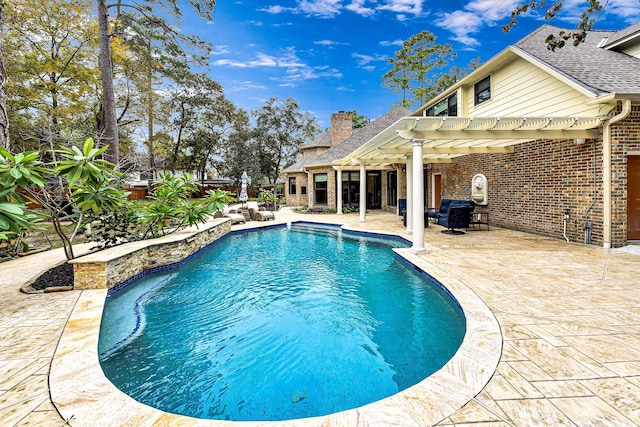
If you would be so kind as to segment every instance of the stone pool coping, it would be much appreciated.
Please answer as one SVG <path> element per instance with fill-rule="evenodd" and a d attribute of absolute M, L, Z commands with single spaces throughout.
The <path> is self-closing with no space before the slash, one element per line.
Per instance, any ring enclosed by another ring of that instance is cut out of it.
<path fill-rule="evenodd" d="M 309 426 L 344 425 L 384 425 L 389 426 L 432 425 L 451 415 L 479 393 L 495 372 L 502 349 L 502 336 L 497 320 L 487 306 L 471 289 L 436 265 L 406 249 L 395 249 L 397 254 L 418 268 L 427 272 L 449 290 L 464 310 L 467 321 L 467 333 L 458 351 L 444 367 L 421 382 L 395 395 L 361 407 L 325 416 L 278 422 L 235 422 L 199 419 L 164 412 L 140 403 L 118 390 L 105 376 L 101 368 L 97 351 L 100 323 L 107 289 L 92 289 L 84 290 L 66 325 L 51 366 L 50 379 L 51 398 L 62 417 L 72 425 L 90 425 L 94 426 L 129 425 L 141 426 L 164 425 L 195 426 L 246 426 L 250 425 Z"/>

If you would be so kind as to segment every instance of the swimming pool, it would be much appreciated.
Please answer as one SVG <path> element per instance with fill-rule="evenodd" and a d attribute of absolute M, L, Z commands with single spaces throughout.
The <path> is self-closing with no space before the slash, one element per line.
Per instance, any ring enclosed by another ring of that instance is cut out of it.
<path fill-rule="evenodd" d="M 232 235 L 181 265 L 179 269 L 148 275 L 134 285 L 109 295 L 104 309 L 99 348 L 104 373 L 119 388 L 141 402 L 165 411 L 203 418 L 241 420 L 281 420 L 321 415 L 356 407 L 387 397 L 419 382 L 444 365 L 459 347 L 465 332 L 465 317 L 453 298 L 397 257 L 390 248 L 407 245 L 400 240 L 345 233 L 331 227 L 320 233 L 294 227 Z"/>

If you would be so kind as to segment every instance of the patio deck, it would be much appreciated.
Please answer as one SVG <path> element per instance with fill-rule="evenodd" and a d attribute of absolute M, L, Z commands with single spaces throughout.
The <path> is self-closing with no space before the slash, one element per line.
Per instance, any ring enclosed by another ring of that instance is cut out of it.
<path fill-rule="evenodd" d="M 425 229 L 426 254 L 419 255 L 421 266 L 427 271 L 461 281 L 483 299 L 497 318 L 503 335 L 502 355 L 495 374 L 482 391 L 459 410 L 437 425 L 485 425 L 494 426 L 559 425 L 640 425 L 640 254 L 622 250 L 611 250 L 497 228 L 492 225 L 491 231 L 472 231 L 460 236 L 442 234 L 439 225 Z M 20 286 L 65 257 L 59 249 L 0 264 L 0 418 L 2 426 L 65 426 L 65 422 L 50 401 L 48 375 L 51 362 L 68 319 L 85 291 L 32 295 L 19 294 Z M 303 220 L 342 223 L 353 229 L 393 233 L 407 237 L 398 216 L 376 212 L 368 213 L 366 223 L 360 223 L 357 215 L 303 215 L 284 210 L 277 213 L 276 222 Z M 260 225 L 271 225 L 271 222 L 232 226 L 236 229 Z M 397 425 L 426 425 L 416 418 L 412 424 Z M 71 425 L 83 425 L 74 419 Z"/>

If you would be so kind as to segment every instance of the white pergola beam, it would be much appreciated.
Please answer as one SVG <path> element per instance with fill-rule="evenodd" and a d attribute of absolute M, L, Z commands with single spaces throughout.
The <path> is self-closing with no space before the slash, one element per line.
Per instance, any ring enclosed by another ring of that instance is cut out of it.
<path fill-rule="evenodd" d="M 576 130 L 566 129 L 559 130 L 555 129 L 524 130 L 512 129 L 514 130 L 505 129 L 502 130 L 401 130 L 397 132 L 400 137 L 407 140 L 412 140 L 416 139 L 429 140 L 447 139 L 452 140 L 497 140 L 508 139 L 525 141 L 545 139 L 574 139 L 579 138 L 590 139 L 597 138 L 598 134 L 596 129 L 580 129 Z"/>
<path fill-rule="evenodd" d="M 474 147 L 430 147 L 426 143 L 423 149 L 423 155 L 430 154 L 475 154 L 498 153 L 514 153 L 514 146 L 494 146 L 486 147 L 488 146 Z M 407 146 L 407 149 L 399 148 L 379 148 L 377 151 L 382 154 L 392 154 L 399 155 L 406 154 L 411 152 L 411 148 Z"/>

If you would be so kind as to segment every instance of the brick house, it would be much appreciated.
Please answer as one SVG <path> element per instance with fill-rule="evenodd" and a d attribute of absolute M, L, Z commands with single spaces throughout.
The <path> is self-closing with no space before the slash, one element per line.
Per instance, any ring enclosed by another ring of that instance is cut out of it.
<path fill-rule="evenodd" d="M 424 252 L 424 206 L 438 206 L 442 198 L 468 199 L 485 184 L 486 197 L 476 209 L 489 212 L 491 224 L 606 247 L 618 247 L 640 240 L 640 22 L 620 31 L 592 31 L 581 46 L 566 46 L 554 52 L 547 49 L 544 41 L 548 34 L 556 34 L 562 29 L 545 25 L 495 56 L 476 70 L 412 113 L 400 119 L 341 159 L 334 160 L 331 165 L 338 170 L 359 162 L 365 168 L 398 168 L 398 163 L 404 163 L 407 172 L 405 186 L 398 185 L 398 197 L 407 197 L 408 212 L 407 231 L 413 233 L 413 251 Z"/>
<path fill-rule="evenodd" d="M 306 206 L 318 208 L 332 208 L 341 213 L 344 206 L 359 207 L 361 203 L 366 203 L 366 209 L 382 209 L 396 211 L 398 196 L 398 176 L 405 164 L 385 165 L 381 167 L 374 165 L 366 167 L 357 163 L 351 163 L 336 167 L 333 162 L 344 158 L 398 120 L 412 111 L 402 108 L 395 108 L 362 128 L 353 130 L 351 113 L 338 113 L 332 115 L 332 124 L 331 129 L 318 138 L 300 146 L 300 160 L 294 164 L 285 169 L 286 186 L 285 191 L 288 206 Z M 366 197 L 361 200 L 361 193 Z M 361 180 L 361 175 L 367 178 Z"/>

